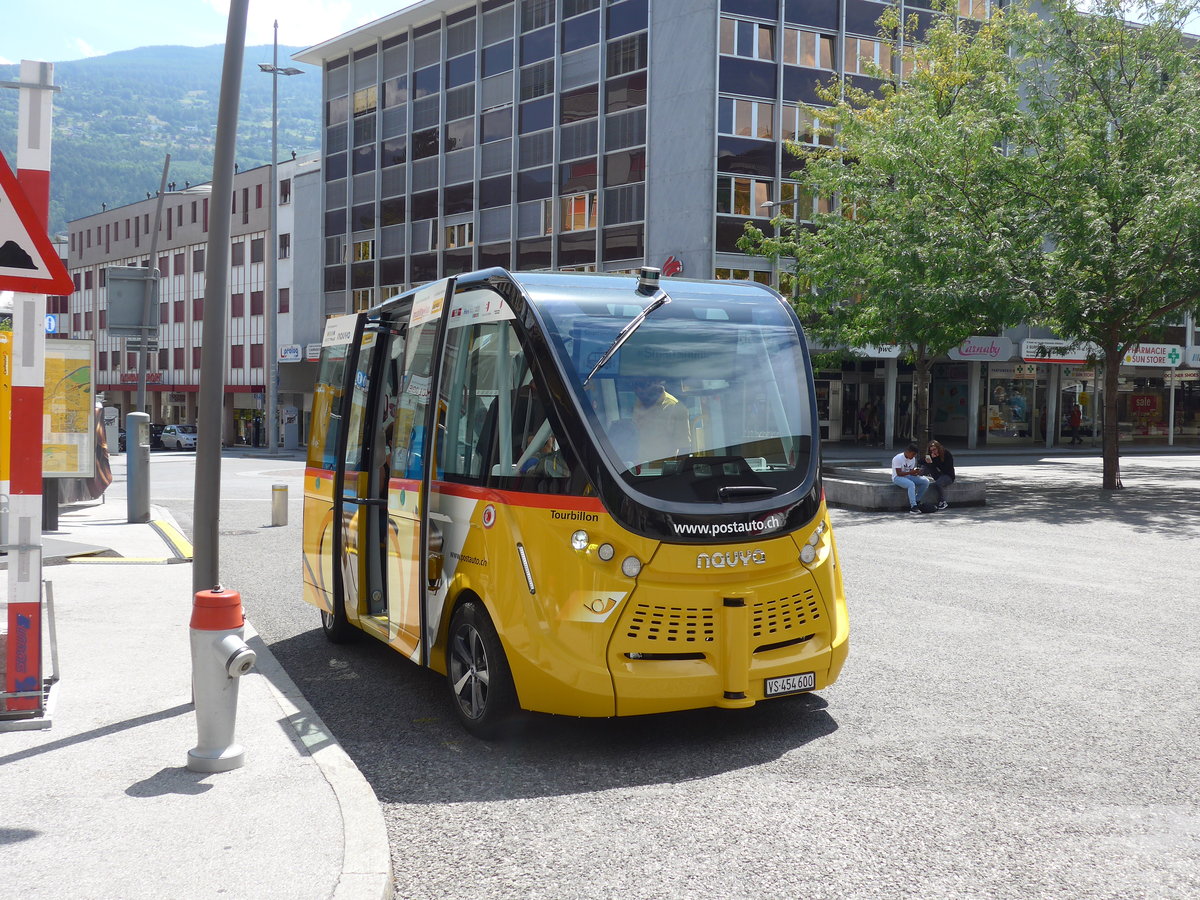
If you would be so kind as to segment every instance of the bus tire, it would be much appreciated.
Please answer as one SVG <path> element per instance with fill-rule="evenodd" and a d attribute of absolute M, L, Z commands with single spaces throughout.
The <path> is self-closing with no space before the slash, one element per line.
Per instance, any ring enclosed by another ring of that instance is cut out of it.
<path fill-rule="evenodd" d="M 332 604 L 333 612 L 328 612 L 321 609 L 320 613 L 322 630 L 329 642 L 335 644 L 344 644 L 352 640 L 355 636 L 356 629 L 350 623 L 346 614 L 344 603 L 340 600 L 334 600 Z"/>
<path fill-rule="evenodd" d="M 463 603 L 456 609 L 450 624 L 447 652 L 447 679 L 454 709 L 464 727 L 474 735 L 483 739 L 496 738 L 504 724 L 518 711 L 517 697 L 511 673 L 498 635 L 486 609 L 481 601 L 471 600 Z"/>

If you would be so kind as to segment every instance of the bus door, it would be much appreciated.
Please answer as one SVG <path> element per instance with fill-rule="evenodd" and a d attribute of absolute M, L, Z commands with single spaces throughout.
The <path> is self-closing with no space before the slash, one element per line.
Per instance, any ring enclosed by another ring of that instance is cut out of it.
<path fill-rule="evenodd" d="M 423 585 L 428 581 L 426 556 L 429 546 L 428 499 L 431 480 L 439 464 L 434 446 L 433 376 L 442 314 L 453 280 L 435 283 L 415 293 L 411 307 L 406 306 L 390 319 L 385 310 L 386 342 L 376 347 L 379 391 L 372 398 L 374 413 L 367 443 L 371 453 L 364 497 L 368 511 L 358 524 L 358 536 L 370 550 L 363 554 L 363 579 L 376 627 L 372 629 L 416 662 L 425 662 L 421 638 Z"/>
<path fill-rule="evenodd" d="M 349 613 L 364 629 L 385 637 L 387 628 L 386 585 L 383 563 L 387 539 L 387 485 L 386 454 L 379 438 L 385 411 L 394 407 L 395 386 L 389 384 L 391 359 L 403 350 L 403 332 L 392 327 L 386 319 L 364 321 L 343 401 L 344 443 L 339 454 L 335 485 L 334 536 L 335 558 L 340 559 L 340 594 Z"/>

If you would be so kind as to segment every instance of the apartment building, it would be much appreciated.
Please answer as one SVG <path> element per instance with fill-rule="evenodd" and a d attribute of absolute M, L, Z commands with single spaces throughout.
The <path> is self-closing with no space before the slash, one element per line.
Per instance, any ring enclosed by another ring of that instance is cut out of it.
<path fill-rule="evenodd" d="M 223 437 L 225 444 L 265 442 L 266 334 L 269 253 L 277 253 L 279 293 L 278 326 L 280 405 L 302 411 L 309 405 L 321 330 L 320 293 L 315 288 L 317 271 L 304 271 L 305 259 L 297 259 L 296 247 L 318 245 L 319 159 L 311 156 L 281 162 L 278 175 L 278 241 L 272 242 L 268 233 L 271 167 L 263 166 L 236 173 L 229 203 L 216 204 L 209 185 L 171 184 L 164 200 L 154 262 L 160 273 L 156 337 L 147 368 L 147 411 L 154 423 L 192 423 L 196 422 L 205 296 L 205 267 L 210 217 L 228 210 L 231 236 L 227 306 L 227 334 Z M 108 334 L 106 276 L 108 266 L 148 266 L 158 197 L 147 193 L 148 198 L 68 223 L 68 267 L 76 287 L 63 311 L 67 335 L 96 340 L 96 382 L 107 406 L 119 408 L 122 416 L 134 409 L 140 360 L 127 339 Z M 295 215 L 307 205 L 308 216 Z M 304 434 L 299 421 L 294 433 Z"/>
<path fill-rule="evenodd" d="M 801 107 L 821 105 L 817 87 L 839 73 L 872 90 L 872 64 L 889 71 L 895 62 L 875 23 L 888 7 L 873 0 L 425 0 L 294 55 L 323 69 L 323 290 L 326 315 L 367 308 L 407 286 L 477 268 L 625 271 L 647 264 L 684 276 L 780 280 L 770 261 L 746 256 L 735 246 L 748 219 L 765 229 L 780 206 L 804 221 L 822 204 L 793 176 L 799 164 L 782 142 L 820 143 L 819 122 Z M 1096 409 L 1096 374 L 1082 366 L 1067 372 L 1021 358 L 1019 335 L 1011 335 L 1006 358 L 958 355 L 934 371 L 939 435 L 969 443 L 1038 443 L 1060 428 L 1043 414 L 1079 400 Z M 911 433 L 912 374 L 890 348 L 863 348 L 861 360 L 821 374 L 817 385 L 823 438 L 860 438 L 859 409 L 883 409 L 899 434 Z M 1162 438 L 1169 392 L 1162 370 L 1130 372 L 1130 439 Z M 912 0 L 901 11 L 918 21 L 918 34 L 935 20 L 926 0 Z M 1200 432 L 1200 397 L 1183 387 L 1189 425 Z M 992 0 L 961 0 L 959 15 L 983 19 Z M 991 399 L 1023 398 L 1026 419 L 1014 419 L 1020 404 Z"/>

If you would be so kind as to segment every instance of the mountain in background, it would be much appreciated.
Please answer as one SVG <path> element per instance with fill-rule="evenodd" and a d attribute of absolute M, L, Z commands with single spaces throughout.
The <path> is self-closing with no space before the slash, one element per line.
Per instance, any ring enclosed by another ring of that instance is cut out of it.
<path fill-rule="evenodd" d="M 169 179 L 179 187 L 211 180 L 213 155 L 224 47 L 216 45 L 202 48 L 175 46 L 145 47 L 82 60 L 55 63 L 55 81 L 63 90 L 54 96 L 50 225 L 51 234 L 65 233 L 67 221 L 143 199 L 159 187 L 165 153 L 172 156 Z M 279 65 L 300 67 L 306 74 L 279 78 L 278 146 L 281 159 L 316 150 L 320 147 L 321 70 L 291 61 L 290 54 L 301 48 L 279 46 Z M 272 77 L 258 69 L 258 62 L 272 62 L 271 45 L 245 48 L 235 160 L 243 170 L 270 162 Z M 0 89 L 0 148 L 15 171 L 18 91 Z M 0 80 L 19 81 L 19 65 L 0 66 Z"/>

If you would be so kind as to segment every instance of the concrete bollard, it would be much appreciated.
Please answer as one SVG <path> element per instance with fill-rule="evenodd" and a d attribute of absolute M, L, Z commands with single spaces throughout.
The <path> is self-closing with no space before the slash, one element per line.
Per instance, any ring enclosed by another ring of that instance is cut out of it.
<path fill-rule="evenodd" d="M 244 614 L 239 593 L 217 585 L 212 590 L 196 592 L 190 626 L 193 675 L 192 680 L 199 744 L 188 752 L 187 769 L 198 772 L 217 773 L 239 768 L 244 762 L 244 749 L 234 741 L 239 683 L 238 679 L 253 668 L 257 656 L 244 642 Z"/>
<path fill-rule="evenodd" d="M 284 484 L 276 484 L 272 486 L 271 526 L 286 526 L 288 519 L 288 487 Z"/>

